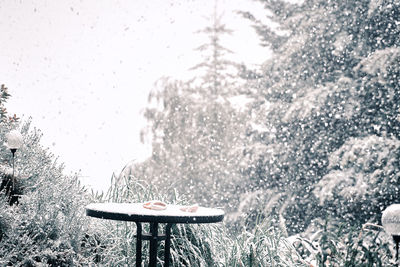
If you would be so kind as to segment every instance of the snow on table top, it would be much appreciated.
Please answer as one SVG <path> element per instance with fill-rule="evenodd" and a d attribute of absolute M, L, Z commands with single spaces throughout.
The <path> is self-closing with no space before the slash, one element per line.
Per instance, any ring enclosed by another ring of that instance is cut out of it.
<path fill-rule="evenodd" d="M 202 207 L 198 207 L 198 210 L 195 212 L 184 212 L 179 209 L 186 206 L 167 204 L 166 210 L 153 210 L 142 207 L 144 203 L 92 203 L 87 206 L 86 209 L 89 210 L 119 214 L 133 215 L 150 216 L 159 216 L 182 217 L 205 217 L 222 216 L 224 215 L 224 211 L 220 209 Z"/>

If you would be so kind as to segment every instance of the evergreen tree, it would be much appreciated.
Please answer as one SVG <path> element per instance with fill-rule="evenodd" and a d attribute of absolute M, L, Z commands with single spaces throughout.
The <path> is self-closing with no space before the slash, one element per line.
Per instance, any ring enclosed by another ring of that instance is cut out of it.
<path fill-rule="evenodd" d="M 279 32 L 266 25 L 255 25 L 264 41 L 271 41 L 275 56 L 264 65 L 263 78 L 253 81 L 258 88 L 257 94 L 264 96 L 264 102 L 255 102 L 254 117 L 259 119 L 253 123 L 264 125 L 268 130 L 253 134 L 258 141 L 249 147 L 248 151 L 254 151 L 260 147 L 264 147 L 253 159 L 249 173 L 255 187 L 267 188 L 284 193 L 276 205 L 278 210 L 286 219 L 290 232 L 302 231 L 313 217 L 330 215 L 339 217 L 356 210 L 349 207 L 343 208 L 334 206 L 336 211 L 327 213 L 323 202 L 318 206 L 319 190 L 328 179 L 321 179 L 332 172 L 332 155 L 346 148 L 350 149 L 349 140 L 363 140 L 367 137 L 388 137 L 387 141 L 380 139 L 387 146 L 399 138 L 399 86 L 398 79 L 399 5 L 398 1 L 382 1 L 378 3 L 369 0 L 349 1 L 332 1 L 306 0 L 300 5 L 292 5 L 285 1 L 263 1 L 272 14 L 271 18 L 279 24 Z M 353 213 L 353 222 L 362 222 L 377 217 L 371 213 L 371 208 Z M 375 212 L 387 204 L 392 197 L 388 190 L 378 192 L 380 203 L 373 206 Z M 386 187 L 398 186 L 399 181 L 394 176 L 387 181 Z M 347 184 L 356 183 L 350 175 L 346 176 Z M 355 208 L 361 203 L 355 201 L 346 203 Z M 387 167 L 382 157 L 382 169 Z M 342 179 L 338 179 L 336 186 L 340 186 Z M 369 188 L 374 187 L 373 183 L 368 183 Z M 389 157 L 398 157 L 396 152 Z M 357 175 L 367 175 L 361 171 Z M 284 211 L 279 207 L 285 207 Z"/>
<path fill-rule="evenodd" d="M 192 69 L 201 74 L 188 82 L 172 80 L 165 78 L 159 81 L 156 88 L 149 96 L 150 107 L 146 109 L 145 115 L 150 125 L 146 134 L 151 134 L 153 150 L 152 157 L 146 162 L 134 166 L 133 176 L 139 179 L 146 177 L 164 190 L 175 189 L 181 194 L 187 195 L 195 202 L 207 205 L 223 205 L 228 209 L 232 209 L 236 201 L 228 198 L 235 194 L 237 187 L 240 183 L 242 166 L 240 166 L 241 150 L 244 129 L 243 120 L 244 114 L 232 104 L 232 99 L 237 96 L 241 86 L 239 79 L 235 80 L 238 70 L 236 64 L 225 58 L 228 51 L 221 43 L 222 35 L 231 33 L 221 22 L 221 18 L 217 16 L 215 10 L 211 25 L 200 32 L 207 35 L 209 42 L 197 48 L 203 53 L 203 61 Z"/>
<path fill-rule="evenodd" d="M 233 53 L 232 51 L 222 45 L 222 38 L 228 35 L 232 34 L 232 30 L 228 29 L 225 24 L 222 23 L 222 15 L 218 15 L 217 6 L 217 0 L 214 6 L 214 11 L 211 18 L 212 24 L 206 27 L 198 33 L 207 35 L 208 42 L 200 46 L 196 49 L 203 56 L 203 61 L 190 69 L 200 71 L 200 75 L 193 80 L 194 83 L 197 90 L 204 90 L 203 94 L 211 97 L 220 96 L 224 97 L 236 95 L 236 93 L 233 89 L 237 87 L 238 79 L 237 80 L 238 64 L 228 59 L 228 55 Z"/>

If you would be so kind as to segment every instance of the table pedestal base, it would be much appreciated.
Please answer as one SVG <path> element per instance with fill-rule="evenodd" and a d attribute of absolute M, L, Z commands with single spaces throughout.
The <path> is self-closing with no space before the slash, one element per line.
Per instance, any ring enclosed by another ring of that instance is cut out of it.
<path fill-rule="evenodd" d="M 171 235 L 171 231 L 172 223 L 167 223 L 165 230 L 165 235 L 158 235 L 158 223 L 150 223 L 150 233 L 142 233 L 142 226 L 141 222 L 136 222 L 137 227 L 136 240 L 136 267 L 141 267 L 142 259 L 142 240 L 150 240 L 149 259 L 149 267 L 156 267 L 157 261 L 157 255 L 158 241 L 165 240 L 164 262 L 164 266 L 167 267 L 169 266 L 170 256 Z"/>

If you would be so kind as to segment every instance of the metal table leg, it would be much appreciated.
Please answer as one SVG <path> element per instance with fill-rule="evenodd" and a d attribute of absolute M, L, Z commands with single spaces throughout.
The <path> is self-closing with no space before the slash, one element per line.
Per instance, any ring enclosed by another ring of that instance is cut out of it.
<path fill-rule="evenodd" d="M 165 240 L 164 263 L 164 267 L 169 267 L 170 257 L 171 233 L 171 228 L 173 224 L 169 223 L 166 226 L 165 231 L 165 235 L 158 235 L 158 223 L 150 223 L 150 233 L 142 233 L 142 226 L 140 222 L 136 222 L 137 227 L 136 242 L 136 267 L 141 267 L 142 259 L 142 240 L 150 240 L 149 259 L 149 267 L 156 267 L 157 263 L 157 255 L 158 241 Z"/>
<path fill-rule="evenodd" d="M 136 267 L 141 267 L 142 257 L 142 226 L 140 222 L 136 222 L 137 229 L 136 242 Z"/>
<path fill-rule="evenodd" d="M 171 228 L 172 224 L 170 223 L 169 222 L 166 226 L 165 232 L 166 238 L 165 243 L 164 260 L 164 267 L 168 267 L 169 265 L 170 258 L 170 254 L 171 236 Z"/>
<path fill-rule="evenodd" d="M 150 223 L 150 231 L 151 235 L 150 244 L 150 257 L 149 266 L 152 267 L 156 267 L 157 261 L 157 252 L 158 234 L 158 223 Z"/>

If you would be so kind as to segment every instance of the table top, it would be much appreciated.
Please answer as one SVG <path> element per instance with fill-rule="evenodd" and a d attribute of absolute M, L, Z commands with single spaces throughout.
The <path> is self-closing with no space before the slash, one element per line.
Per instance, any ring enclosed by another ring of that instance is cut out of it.
<path fill-rule="evenodd" d="M 86 206 L 86 215 L 89 216 L 98 218 L 115 220 L 139 222 L 173 223 L 213 223 L 222 221 L 224 217 L 224 211 L 220 209 L 202 207 L 198 207 L 197 212 L 186 212 L 179 209 L 184 206 L 169 204 L 168 203 L 165 210 L 152 210 L 143 207 L 143 203 L 93 203 Z"/>

